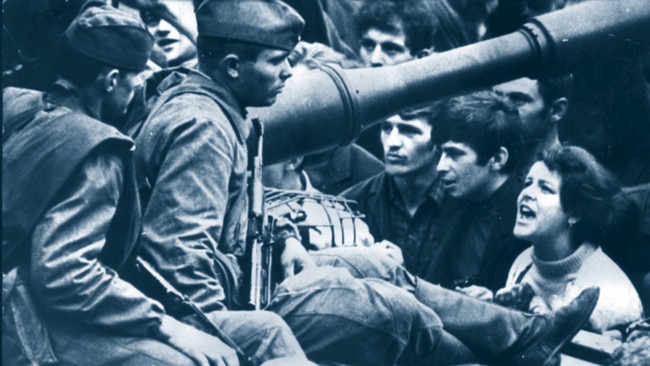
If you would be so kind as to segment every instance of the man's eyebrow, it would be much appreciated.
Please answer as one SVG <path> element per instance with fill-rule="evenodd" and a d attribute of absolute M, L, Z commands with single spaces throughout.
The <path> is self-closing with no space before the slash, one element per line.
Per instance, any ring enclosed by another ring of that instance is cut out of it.
<path fill-rule="evenodd" d="M 387 46 L 389 46 L 398 48 L 402 48 L 406 47 L 398 43 L 391 41 L 384 41 L 380 43 L 382 47 Z"/>
<path fill-rule="evenodd" d="M 412 124 L 406 123 L 396 123 L 396 125 L 398 128 L 399 129 L 404 130 L 408 132 L 420 132 L 424 130 L 418 126 Z"/>
<path fill-rule="evenodd" d="M 458 154 L 463 152 L 463 150 L 457 147 L 453 146 L 444 146 L 444 143 L 442 147 L 441 145 L 441 149 L 446 153 L 451 153 Z"/>

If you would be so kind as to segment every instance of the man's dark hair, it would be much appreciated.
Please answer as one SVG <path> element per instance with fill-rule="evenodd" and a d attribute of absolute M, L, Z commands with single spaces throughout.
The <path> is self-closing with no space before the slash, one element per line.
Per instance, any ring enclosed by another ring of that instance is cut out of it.
<path fill-rule="evenodd" d="M 439 146 L 449 141 L 466 144 L 476 152 L 478 165 L 483 165 L 503 147 L 508 151 L 508 159 L 502 170 L 505 174 L 513 172 L 522 153 L 524 132 L 524 126 L 519 116 L 517 107 L 504 98 L 491 91 L 481 91 L 464 96 L 453 98 L 441 106 L 434 129 L 434 141 Z"/>
<path fill-rule="evenodd" d="M 547 106 L 554 101 L 563 97 L 569 99 L 572 93 L 573 83 L 573 78 L 571 74 L 566 74 L 561 76 L 538 79 L 537 82 L 539 92 Z"/>
<path fill-rule="evenodd" d="M 419 0 L 365 0 L 355 17 L 357 33 L 359 39 L 369 28 L 376 28 L 385 32 L 397 32 L 402 25 L 405 36 L 406 36 L 405 45 L 409 48 L 412 55 L 424 49 L 432 48 L 435 28 L 435 23 L 431 14 L 431 9 L 426 2 Z"/>
<path fill-rule="evenodd" d="M 228 54 L 233 53 L 237 54 L 243 61 L 256 61 L 262 50 L 269 48 L 264 46 L 252 43 L 232 40 L 223 38 L 204 36 L 199 35 L 197 38 L 197 50 L 199 63 L 210 67 L 214 66 L 214 62 L 218 61 Z"/>
<path fill-rule="evenodd" d="M 437 101 L 427 104 L 416 107 L 401 110 L 398 114 L 400 118 L 406 121 L 417 119 L 421 119 L 423 120 L 432 127 L 431 134 L 433 138 L 435 127 L 438 116 L 447 101 L 443 100 L 444 101 Z"/>

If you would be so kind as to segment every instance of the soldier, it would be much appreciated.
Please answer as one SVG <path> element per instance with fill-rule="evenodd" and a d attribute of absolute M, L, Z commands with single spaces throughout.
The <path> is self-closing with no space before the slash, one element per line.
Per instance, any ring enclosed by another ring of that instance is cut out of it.
<path fill-rule="evenodd" d="M 122 276 L 128 274 L 130 260 L 135 252 L 140 226 L 140 208 L 132 165 L 133 141 L 99 120 L 125 113 L 151 51 L 153 40 L 142 22 L 129 14 L 99 3 L 90 2 L 70 25 L 58 50 L 56 66 L 60 77 L 49 93 L 7 87 L 3 92 L 3 268 L 8 272 L 3 278 L 3 364 L 87 364 L 230 365 L 237 364 L 236 352 L 219 339 L 180 322 L 167 314 L 159 302 L 145 296 Z"/>

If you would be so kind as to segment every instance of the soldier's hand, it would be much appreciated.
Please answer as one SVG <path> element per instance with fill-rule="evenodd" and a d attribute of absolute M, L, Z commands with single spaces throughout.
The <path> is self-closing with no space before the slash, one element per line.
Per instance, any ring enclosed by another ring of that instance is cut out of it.
<path fill-rule="evenodd" d="M 167 343 L 186 355 L 193 360 L 200 366 L 239 366 L 239 362 L 235 350 L 231 348 L 217 338 L 179 321 L 169 315 L 164 315 L 160 328 L 160 332 L 167 338 Z"/>

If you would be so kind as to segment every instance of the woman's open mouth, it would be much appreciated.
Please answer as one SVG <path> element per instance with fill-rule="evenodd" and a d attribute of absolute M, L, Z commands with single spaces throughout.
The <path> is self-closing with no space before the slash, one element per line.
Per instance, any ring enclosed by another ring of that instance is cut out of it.
<path fill-rule="evenodd" d="M 526 220 L 531 220 L 535 218 L 536 216 L 535 212 L 528 206 L 524 204 L 520 204 L 519 209 L 519 218 Z"/>

